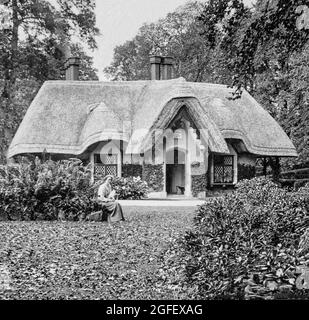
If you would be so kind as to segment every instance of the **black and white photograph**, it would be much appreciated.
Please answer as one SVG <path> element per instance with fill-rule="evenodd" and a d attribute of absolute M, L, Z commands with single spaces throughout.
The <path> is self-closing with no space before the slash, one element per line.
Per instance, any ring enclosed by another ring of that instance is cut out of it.
<path fill-rule="evenodd" d="M 102 302 L 101 316 L 121 316 L 125 318 L 186 315 L 207 319 L 207 303 L 218 301 L 217 310 L 224 308 L 224 301 L 248 303 L 287 300 L 309 300 L 309 0 L 0 0 L 0 301 L 93 301 Z"/>

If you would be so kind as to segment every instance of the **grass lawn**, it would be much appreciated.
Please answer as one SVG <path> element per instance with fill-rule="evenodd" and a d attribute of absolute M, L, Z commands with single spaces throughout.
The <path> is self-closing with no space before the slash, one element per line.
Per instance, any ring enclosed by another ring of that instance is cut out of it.
<path fill-rule="evenodd" d="M 165 254 L 166 249 L 171 247 L 178 235 L 191 228 L 194 208 L 163 207 L 159 208 L 140 208 L 125 208 L 126 222 L 109 226 L 108 223 L 84 222 L 0 222 L 0 299 L 174 299 L 191 298 L 179 290 L 177 280 L 180 275 L 178 270 L 174 268 L 167 268 L 166 260 L 174 258 Z"/>

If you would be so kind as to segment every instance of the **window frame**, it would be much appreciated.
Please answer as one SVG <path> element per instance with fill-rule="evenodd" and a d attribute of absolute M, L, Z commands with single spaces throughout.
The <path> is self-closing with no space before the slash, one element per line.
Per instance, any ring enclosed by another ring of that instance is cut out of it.
<path fill-rule="evenodd" d="M 230 185 L 234 184 L 234 175 L 235 171 L 234 167 L 235 163 L 234 155 L 231 154 L 227 155 L 220 155 L 214 154 L 213 157 L 213 185 Z M 228 167 L 232 169 L 232 177 L 231 181 L 224 181 L 225 179 L 225 168 Z M 215 173 L 216 167 L 222 167 L 222 181 L 216 181 L 216 175 Z M 225 162 L 224 158 L 225 158 L 228 157 L 232 159 L 231 164 L 225 164 Z M 222 164 L 216 164 L 216 158 L 221 158 L 222 160 L 221 159 Z"/>

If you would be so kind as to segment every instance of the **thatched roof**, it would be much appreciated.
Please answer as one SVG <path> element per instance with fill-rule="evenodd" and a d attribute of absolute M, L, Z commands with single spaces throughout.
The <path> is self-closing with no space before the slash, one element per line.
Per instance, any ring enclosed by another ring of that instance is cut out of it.
<path fill-rule="evenodd" d="M 45 149 L 50 153 L 57 153 L 77 155 L 83 153 L 91 144 L 110 138 L 129 140 L 131 129 L 146 132 L 152 128 L 163 126 L 178 109 L 182 101 L 187 101 L 189 112 L 200 126 L 208 129 L 211 151 L 227 153 L 226 138 L 241 139 L 249 152 L 257 155 L 268 156 L 297 156 L 295 148 L 277 122 L 245 91 L 241 98 L 236 100 L 230 100 L 232 90 L 223 85 L 187 82 L 182 78 L 170 80 L 150 81 L 97 82 L 89 81 L 49 81 L 45 82 L 30 106 L 9 148 L 8 157 L 26 153 L 40 153 Z"/>

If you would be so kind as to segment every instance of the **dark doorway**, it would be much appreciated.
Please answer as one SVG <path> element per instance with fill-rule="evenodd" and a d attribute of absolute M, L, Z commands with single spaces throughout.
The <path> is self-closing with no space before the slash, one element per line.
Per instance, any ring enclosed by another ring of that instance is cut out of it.
<path fill-rule="evenodd" d="M 176 194 L 180 192 L 180 190 L 184 191 L 185 181 L 185 165 L 183 164 L 166 164 L 166 190 L 168 194 Z"/>

